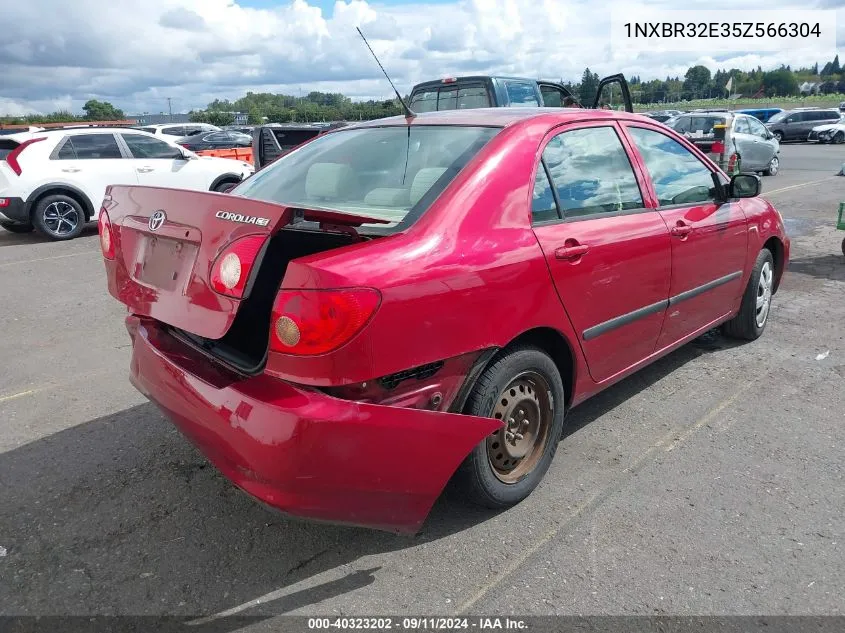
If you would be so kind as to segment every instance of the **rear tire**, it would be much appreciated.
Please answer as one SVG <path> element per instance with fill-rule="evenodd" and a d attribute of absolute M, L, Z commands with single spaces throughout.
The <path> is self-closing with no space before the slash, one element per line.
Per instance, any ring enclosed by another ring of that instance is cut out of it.
<path fill-rule="evenodd" d="M 775 272 L 773 256 L 769 250 L 764 248 L 759 253 L 743 297 L 739 313 L 731 320 L 724 324 L 723 330 L 726 335 L 734 338 L 751 341 L 760 337 L 765 329 L 770 314 L 771 302 L 774 285 L 774 276 Z"/>
<path fill-rule="evenodd" d="M 18 234 L 23 234 L 32 232 L 34 228 L 31 224 L 19 224 L 3 222 L 0 225 L 0 226 L 7 231 Z"/>
<path fill-rule="evenodd" d="M 35 229 L 43 235 L 53 240 L 60 241 L 72 239 L 78 236 L 82 231 L 87 221 L 84 211 L 79 202 L 68 196 L 59 194 L 45 196 L 36 203 L 32 213 L 32 219 Z"/>
<path fill-rule="evenodd" d="M 565 391 L 560 374 L 555 364 L 547 354 L 534 346 L 521 346 L 499 355 L 478 379 L 468 399 L 466 413 L 483 417 L 496 417 L 505 421 L 505 426 L 476 446 L 456 472 L 454 483 L 457 490 L 472 502 L 490 508 L 502 508 L 514 505 L 526 498 L 538 485 L 552 462 L 564 424 Z"/>

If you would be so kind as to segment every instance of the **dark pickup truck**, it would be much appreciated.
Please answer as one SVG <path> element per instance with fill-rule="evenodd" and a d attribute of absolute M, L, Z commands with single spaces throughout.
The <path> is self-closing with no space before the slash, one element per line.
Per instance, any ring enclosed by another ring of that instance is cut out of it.
<path fill-rule="evenodd" d="M 561 83 L 516 77 L 492 76 L 470 76 L 430 81 L 418 84 L 412 89 L 409 106 L 412 111 L 419 113 L 442 110 L 496 107 L 587 107 L 598 108 L 604 103 L 609 103 L 610 95 L 616 93 L 626 111 L 633 112 L 629 88 L 625 78 L 621 73 L 600 79 L 593 103 L 589 105 L 579 104 L 577 98 Z M 568 101 L 575 101 L 573 105 L 569 106 Z M 614 90 L 614 84 L 619 88 Z"/>
<path fill-rule="evenodd" d="M 346 121 L 333 123 L 295 124 L 282 124 L 274 123 L 258 126 L 253 129 L 253 160 L 256 172 L 304 142 L 329 131 L 347 125 Z"/>

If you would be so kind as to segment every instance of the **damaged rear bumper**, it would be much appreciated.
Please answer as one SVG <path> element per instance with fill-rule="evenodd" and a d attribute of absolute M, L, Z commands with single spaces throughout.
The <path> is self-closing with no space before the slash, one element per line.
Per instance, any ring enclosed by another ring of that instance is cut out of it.
<path fill-rule="evenodd" d="M 290 514 L 306 518 L 356 525 L 403 533 L 417 532 L 443 488 L 468 453 L 484 438 L 502 424 L 497 420 L 457 414 L 402 408 L 337 399 L 318 390 L 297 386 L 265 376 L 242 379 L 217 368 L 198 352 L 181 343 L 151 321 L 128 316 L 127 327 L 133 340 L 131 383 L 154 402 L 230 481 L 262 502 Z"/>

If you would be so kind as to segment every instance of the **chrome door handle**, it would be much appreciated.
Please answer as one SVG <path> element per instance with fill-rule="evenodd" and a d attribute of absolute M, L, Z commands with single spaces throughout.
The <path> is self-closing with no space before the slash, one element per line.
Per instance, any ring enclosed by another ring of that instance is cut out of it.
<path fill-rule="evenodd" d="M 64 168 L 60 171 L 68 173 L 76 173 L 82 170 L 79 168 Z"/>
<path fill-rule="evenodd" d="M 154 171 L 154 167 L 141 167 L 136 170 L 140 173 L 148 173 Z"/>
<path fill-rule="evenodd" d="M 676 226 L 672 227 L 670 231 L 671 235 L 684 239 L 691 233 L 693 229 L 691 226 L 679 221 Z"/>

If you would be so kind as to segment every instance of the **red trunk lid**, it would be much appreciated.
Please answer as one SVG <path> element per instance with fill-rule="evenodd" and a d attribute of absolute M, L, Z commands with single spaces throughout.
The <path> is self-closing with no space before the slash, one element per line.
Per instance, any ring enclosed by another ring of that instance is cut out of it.
<path fill-rule="evenodd" d="M 114 186 L 107 190 L 104 205 L 110 220 L 115 247 L 115 260 L 106 260 L 110 293 L 126 305 L 131 313 L 152 318 L 205 338 L 218 339 L 225 335 L 232 323 L 242 300 L 226 297 L 212 290 L 209 280 L 212 265 L 220 253 L 234 240 L 247 235 L 271 235 L 294 219 L 339 225 L 358 226 L 364 223 L 378 223 L 384 220 L 324 210 L 298 209 L 271 203 L 222 194 L 149 187 Z M 160 222 L 151 220 L 159 211 L 165 215 Z"/>

